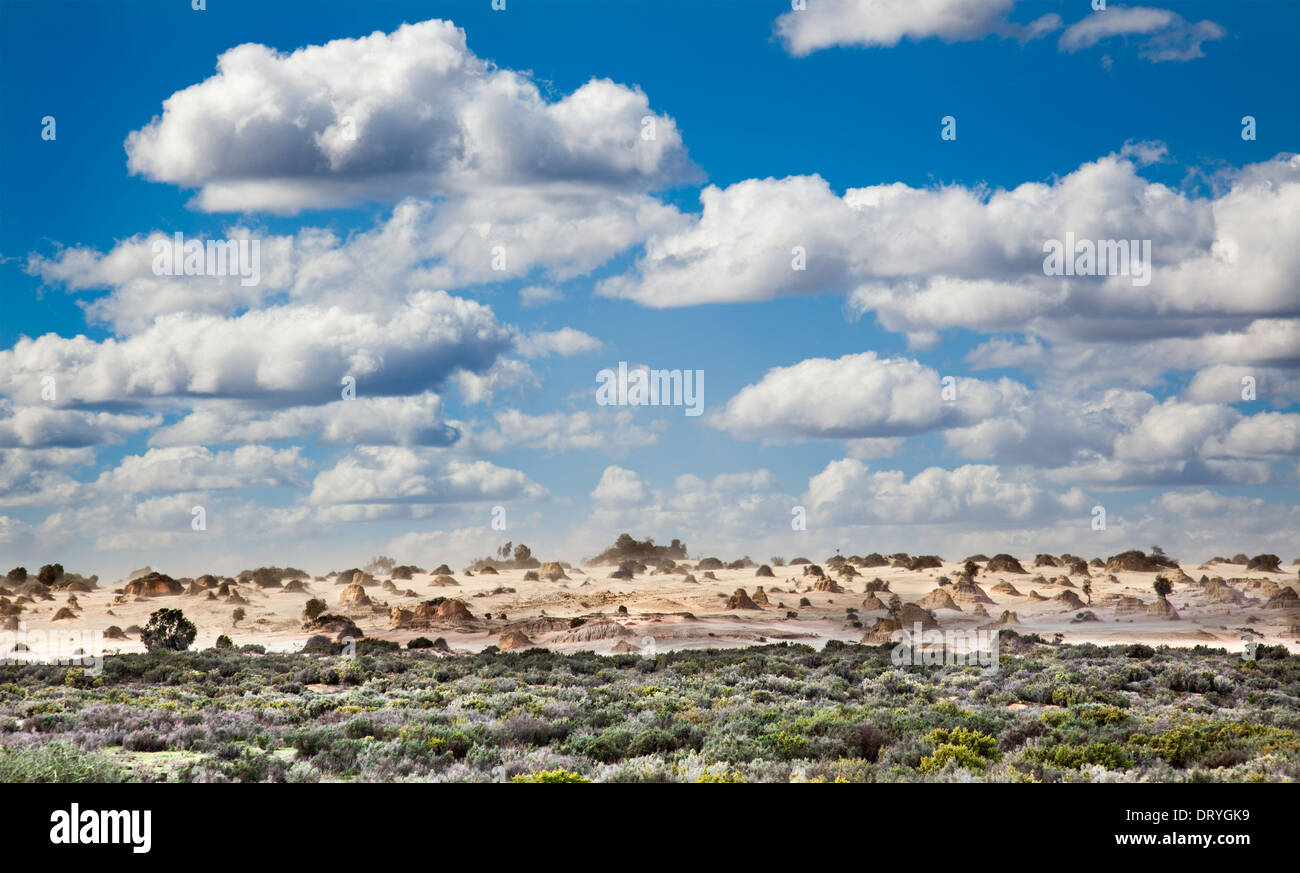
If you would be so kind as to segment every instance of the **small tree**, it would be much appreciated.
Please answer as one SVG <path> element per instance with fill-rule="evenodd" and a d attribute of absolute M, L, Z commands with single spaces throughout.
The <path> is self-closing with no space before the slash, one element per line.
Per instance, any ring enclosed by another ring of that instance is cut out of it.
<path fill-rule="evenodd" d="M 968 579 L 974 580 L 979 571 L 978 565 L 973 560 L 968 560 L 964 563 L 963 570 Z"/>
<path fill-rule="evenodd" d="M 514 547 L 513 554 L 514 561 L 518 564 L 526 563 L 531 558 L 532 554 L 529 547 L 521 543 Z"/>
<path fill-rule="evenodd" d="M 897 594 L 893 594 L 887 603 L 887 610 L 890 618 L 897 618 L 899 611 L 901 610 L 902 604 L 901 598 Z"/>
<path fill-rule="evenodd" d="M 6 580 L 11 583 L 21 584 L 27 580 L 28 573 L 25 567 L 20 566 L 12 569 L 6 574 Z"/>
<path fill-rule="evenodd" d="M 186 618 L 180 609 L 161 609 L 153 613 L 141 634 L 141 639 L 149 652 L 157 650 L 170 651 L 186 651 L 197 635 L 196 626 Z"/>
<path fill-rule="evenodd" d="M 1163 575 L 1157 575 L 1153 583 L 1153 589 L 1160 599 L 1164 600 L 1168 594 L 1172 592 L 1173 586 L 1171 581 Z"/>
<path fill-rule="evenodd" d="M 47 586 L 52 585 L 60 579 L 64 574 L 64 569 L 61 564 L 56 563 L 44 565 L 38 570 L 38 581 Z"/>
<path fill-rule="evenodd" d="M 305 620 L 310 621 L 315 619 L 326 611 L 328 607 L 327 602 L 320 598 L 313 598 L 308 600 L 304 607 L 303 614 Z"/>
<path fill-rule="evenodd" d="M 511 555 L 513 544 L 509 540 L 505 544 L 498 548 L 497 552 L 497 556 L 502 559 L 507 559 Z"/>
<path fill-rule="evenodd" d="M 1085 595 L 1088 605 L 1091 605 L 1091 595 L 1092 587 L 1090 579 L 1086 579 L 1082 584 L 1081 589 Z"/>
<path fill-rule="evenodd" d="M 232 614 L 232 624 L 236 625 L 246 617 L 246 611 L 241 607 L 237 607 Z"/>

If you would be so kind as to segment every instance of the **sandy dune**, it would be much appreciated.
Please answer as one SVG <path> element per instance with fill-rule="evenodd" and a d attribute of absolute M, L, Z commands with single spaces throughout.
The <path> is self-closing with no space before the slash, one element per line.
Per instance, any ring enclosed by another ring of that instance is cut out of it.
<path fill-rule="evenodd" d="M 496 574 L 454 575 L 457 585 L 434 585 L 432 573 L 392 582 L 382 575 L 363 588 L 370 605 L 340 603 L 346 584 L 333 577 L 305 581 L 306 592 L 233 583 L 246 615 L 237 625 L 231 618 L 239 600 L 201 593 L 143 597 L 120 594 L 126 579 L 77 594 L 71 617 L 54 618 L 67 604 L 69 593 L 54 590 L 53 599 L 28 602 L 22 615 L 24 630 L 99 630 L 144 625 L 154 609 L 180 607 L 199 629 L 196 647 L 210 646 L 223 633 L 239 644 L 258 643 L 272 650 L 295 650 L 320 630 L 305 627 L 301 611 L 312 596 L 326 600 L 331 614 L 348 616 L 366 636 L 405 643 L 416 637 L 443 638 L 453 651 L 473 651 L 502 643 L 503 636 L 519 630 L 503 647 L 532 644 L 560 651 L 643 652 L 788 641 L 820 646 L 829 640 L 858 642 L 885 610 L 864 608 L 866 582 L 878 578 L 889 584 L 880 601 L 896 593 L 904 602 L 947 603 L 947 596 L 933 594 L 942 575 L 955 580 L 962 566 L 953 562 L 920 571 L 891 567 L 860 568 L 856 577 L 834 576 L 843 593 L 813 589 L 817 577 L 804 575 L 804 565 L 773 567 L 771 577 L 757 577 L 755 569 L 713 570 L 713 580 L 686 561 L 675 572 L 638 574 L 633 580 L 611 578 L 609 566 L 568 569 L 569 580 L 525 582 L 525 571 L 502 569 Z M 1065 569 L 1023 563 L 1027 573 L 981 572 L 975 580 L 991 601 L 981 604 L 988 617 L 975 614 L 977 603 L 959 602 L 932 610 L 943 629 L 986 627 L 1008 609 L 1018 616 L 1011 629 L 1074 642 L 1206 645 L 1239 650 L 1246 632 L 1260 642 L 1300 649 L 1300 607 L 1264 607 L 1281 587 L 1297 588 L 1294 571 L 1269 573 L 1230 564 L 1186 565 L 1168 600 L 1179 616 L 1177 621 L 1151 614 L 1153 572 L 1115 572 L 1091 568 L 1092 606 L 1071 607 L 1069 591 L 1083 599 L 1082 576 L 1067 577 L 1072 585 L 1058 584 Z M 411 619 L 421 602 L 440 597 L 462 600 L 472 617 Z M 106 650 L 134 651 L 143 649 L 135 634 L 124 640 L 105 639 Z M 760 603 L 735 609 L 737 588 Z M 1223 578 L 1224 585 L 1201 586 L 1200 577 Z M 409 626 L 393 627 L 395 610 L 409 610 L 399 615 Z M 1085 609 L 1099 620 L 1078 621 Z M 755 588 L 762 584 L 767 604 Z M 1005 581 L 1019 594 L 1006 593 Z"/>

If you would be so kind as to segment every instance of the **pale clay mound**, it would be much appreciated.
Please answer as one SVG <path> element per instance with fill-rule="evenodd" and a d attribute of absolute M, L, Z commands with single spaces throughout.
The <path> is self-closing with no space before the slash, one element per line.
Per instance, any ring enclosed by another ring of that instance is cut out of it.
<path fill-rule="evenodd" d="M 277 651 L 296 651 L 319 630 L 303 628 L 302 608 L 312 596 L 326 600 L 330 614 L 345 616 L 368 637 L 406 642 L 417 636 L 445 638 L 452 652 L 478 651 L 517 631 L 506 643 L 565 651 L 642 651 L 650 640 L 656 650 L 733 647 L 791 640 L 820 648 L 828 639 L 856 643 L 868 635 L 893 595 L 907 604 L 925 604 L 941 575 L 957 580 L 962 565 L 948 560 L 941 567 L 916 571 L 890 566 L 873 567 L 869 576 L 839 578 L 832 587 L 803 574 L 803 565 L 771 567 L 773 577 L 762 577 L 763 593 L 755 585 L 755 568 L 694 573 L 638 574 L 630 580 L 608 578 L 609 567 L 565 571 L 568 577 L 525 582 L 525 570 L 499 569 L 498 574 L 447 574 L 455 586 L 424 573 L 385 587 L 382 574 L 372 585 L 338 585 L 333 578 L 308 582 L 304 591 L 240 584 L 167 594 L 165 585 L 136 586 L 132 596 L 118 595 L 126 580 L 102 581 L 97 589 L 76 592 L 75 616 L 55 616 L 68 607 L 66 594 L 25 604 L 22 620 L 28 630 L 60 631 L 142 627 L 157 608 L 180 608 L 199 627 L 195 648 L 210 647 L 221 633 L 241 644 L 256 643 Z M 1280 574 L 1216 564 L 1217 576 L 1200 583 L 1201 568 L 1186 565 L 1187 576 L 1169 571 L 1175 582 L 1168 609 L 1154 602 L 1153 573 L 1122 570 L 1092 576 L 1091 603 L 1078 587 L 1050 586 L 1041 601 L 1029 597 L 1028 576 L 1012 571 L 977 574 L 980 595 L 946 585 L 936 613 L 940 628 L 975 629 L 1008 612 L 1017 632 L 1104 645 L 1140 642 L 1178 646 L 1209 644 L 1239 651 L 1244 627 L 1251 627 L 1255 641 L 1300 651 L 1300 586 L 1290 565 Z M 136 633 L 124 639 L 104 639 L 107 651 L 143 651 Z M 1101 620 L 1074 624 L 1076 599 Z M 865 594 L 866 581 L 877 576 L 890 586 L 872 597 Z M 848 607 L 863 611 L 856 628 L 846 613 Z M 240 602 L 246 616 L 236 624 L 231 615 Z M 1033 556 L 1017 555 L 1023 569 L 1032 566 Z M 983 616 L 970 608 L 972 600 L 986 605 Z M 452 595 L 440 608 L 425 602 Z M 571 627 L 572 618 L 585 618 L 586 623 Z"/>

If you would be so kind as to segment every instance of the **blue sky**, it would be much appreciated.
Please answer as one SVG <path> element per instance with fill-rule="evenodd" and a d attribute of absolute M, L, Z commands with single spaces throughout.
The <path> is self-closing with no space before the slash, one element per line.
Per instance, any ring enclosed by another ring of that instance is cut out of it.
<path fill-rule="evenodd" d="M 1220 551 L 1287 550 L 1298 532 L 1300 306 L 1294 246 L 1300 186 L 1300 3 L 1167 3 L 1092 12 L 1084 2 L 949 1 L 936 18 L 863 0 L 807 3 L 508 2 L 505 12 L 475 3 L 210 3 L 0 3 L 4 170 L 0 177 L 0 553 L 31 565 L 60 559 L 72 570 L 113 575 L 147 563 L 181 574 L 287 562 L 321 571 L 385 552 L 402 561 L 455 562 L 522 539 L 541 554 L 579 560 L 624 530 L 726 555 L 885 551 L 1070 550 L 1092 556 L 1157 542 L 1198 559 Z M 148 275 L 148 234 L 227 238 L 235 227 L 263 242 L 264 271 L 280 259 L 284 274 L 250 294 Z M 1049 281 L 1036 266 L 1043 240 L 1072 232 L 1091 239 L 1153 238 L 1154 281 L 1140 288 L 1119 277 Z M 705 413 L 595 405 L 595 372 L 619 362 L 704 371 Z M 384 408 L 342 407 L 313 380 L 339 358 L 370 367 L 357 395 Z M 324 126 L 347 112 L 371 113 L 333 167 L 316 159 Z M 508 227 L 510 274 L 500 279 L 482 268 L 495 229 Z M 243 44 L 266 46 L 250 65 L 213 80 L 218 57 Z M 372 338 L 431 308 L 433 327 L 390 345 Z M 345 342 L 294 334 L 329 311 Z M 388 224 L 413 234 L 409 243 L 357 244 Z M 807 247 L 809 271 L 783 275 L 793 244 Z M 649 148 L 634 133 L 648 112 L 664 134 Z M 948 408 L 933 389 L 944 375 L 964 380 Z M 445 423 L 462 435 L 448 447 L 419 435 Z M 524 288 L 549 288 L 560 300 L 526 306 Z M 291 51 L 372 37 L 292 62 Z M 1233 394 L 1243 374 L 1258 380 L 1255 401 Z M 376 78 L 336 72 L 363 57 Z M 191 507 L 205 506 L 209 529 L 191 530 Z M 808 530 L 790 529 L 794 506 L 808 510 Z M 41 397 L 41 376 L 57 377 L 59 397 Z M 445 351 L 438 323 L 465 332 Z M 496 505 L 508 508 L 507 531 L 489 526 Z M 940 138 L 942 117 L 956 118 L 956 140 Z M 1096 505 L 1107 508 L 1107 530 L 1090 526 Z M 56 118 L 56 139 L 41 138 L 43 117 Z M 1256 139 L 1242 139 L 1244 115 L 1256 118 Z M 328 257 L 307 243 L 331 231 Z M 486 352 L 485 331 L 510 347 Z M 319 278 L 341 260 L 355 270 Z"/>

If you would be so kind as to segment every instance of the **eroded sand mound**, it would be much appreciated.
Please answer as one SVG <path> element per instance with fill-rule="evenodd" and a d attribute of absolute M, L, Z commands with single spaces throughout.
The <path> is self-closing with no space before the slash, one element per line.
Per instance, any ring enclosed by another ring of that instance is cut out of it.
<path fill-rule="evenodd" d="M 862 609 L 868 611 L 883 611 L 887 609 L 886 604 L 879 599 L 873 592 L 865 598 L 862 603 Z"/>
<path fill-rule="evenodd" d="M 512 630 L 507 632 L 500 637 L 497 644 L 498 648 L 503 651 L 509 651 L 531 647 L 535 644 L 527 635 L 520 631 L 516 630 Z"/>
<path fill-rule="evenodd" d="M 1282 587 L 1280 591 L 1269 599 L 1263 608 L 1268 609 L 1285 609 L 1300 606 L 1300 597 L 1295 590 L 1289 587 Z"/>
<path fill-rule="evenodd" d="M 751 600 L 761 607 L 771 606 L 770 601 L 766 592 L 763 586 L 757 586 Z"/>
<path fill-rule="evenodd" d="M 943 588 L 937 588 L 917 601 L 918 605 L 930 610 L 941 609 L 960 610 L 947 590 Z"/>
<path fill-rule="evenodd" d="M 951 591 L 951 597 L 957 603 L 995 603 L 980 586 L 971 581 L 962 581 L 954 585 Z"/>
<path fill-rule="evenodd" d="M 750 598 L 743 588 L 738 588 L 727 601 L 725 608 L 729 610 L 742 609 L 752 609 L 756 610 L 761 608 Z"/>
<path fill-rule="evenodd" d="M 1244 595 L 1224 582 L 1221 578 L 1215 577 L 1202 587 L 1202 592 L 1206 598 L 1214 602 L 1239 603 L 1245 600 Z"/>
<path fill-rule="evenodd" d="M 817 576 L 813 586 L 813 590 L 821 592 L 834 593 L 843 593 L 843 589 L 839 585 L 833 578 L 826 576 Z"/>
<path fill-rule="evenodd" d="M 338 598 L 338 604 L 345 606 L 354 606 L 359 607 L 371 605 L 372 601 L 361 584 L 357 582 L 353 582 L 346 586 L 340 594 Z"/>
<path fill-rule="evenodd" d="M 892 635 L 902 627 L 900 621 L 886 617 L 882 617 L 877 619 L 870 629 L 861 638 L 860 643 L 866 645 L 878 645 L 893 642 Z"/>
<path fill-rule="evenodd" d="M 911 630 L 914 624 L 920 623 L 922 630 L 938 629 L 939 623 L 932 613 L 918 604 L 909 602 L 903 604 L 898 613 L 898 619 L 903 627 Z"/>
<path fill-rule="evenodd" d="M 1149 605 L 1147 609 L 1147 614 L 1151 616 L 1175 621 L 1181 618 L 1171 603 L 1166 598 L 1157 598 L 1154 602 Z"/>
<path fill-rule="evenodd" d="M 1022 596 L 1020 592 L 1008 581 L 1003 581 L 991 587 L 992 592 L 1008 596 Z"/>
<path fill-rule="evenodd" d="M 562 566 L 557 562 L 544 562 L 537 571 L 540 578 L 547 581 L 556 581 L 569 579 Z"/>
<path fill-rule="evenodd" d="M 449 621 L 475 621 L 474 617 L 466 604 L 458 599 L 439 599 L 424 602 L 415 608 L 416 617 L 422 619 L 426 617 L 430 620 Z"/>
<path fill-rule="evenodd" d="M 164 574 L 152 572 L 127 583 L 123 590 L 124 595 L 128 597 L 153 597 L 177 595 L 183 593 L 183 587 L 179 582 Z"/>
<path fill-rule="evenodd" d="M 1147 604 L 1139 598 L 1131 596 L 1119 596 L 1114 603 L 1114 614 L 1117 616 L 1141 613 L 1146 612 Z"/>
<path fill-rule="evenodd" d="M 1135 572 L 1155 572 L 1166 569 L 1139 551 L 1127 551 L 1111 557 L 1107 561 L 1104 569 L 1108 572 L 1118 572 L 1122 571 Z"/>
<path fill-rule="evenodd" d="M 1061 603 L 1071 610 L 1081 609 L 1085 605 L 1083 600 L 1072 590 L 1061 591 L 1051 600 Z"/>
<path fill-rule="evenodd" d="M 1001 572 L 1024 574 L 1027 572 L 1016 558 L 1008 554 L 1001 553 L 992 557 L 988 562 L 986 568 L 986 573 Z"/>

